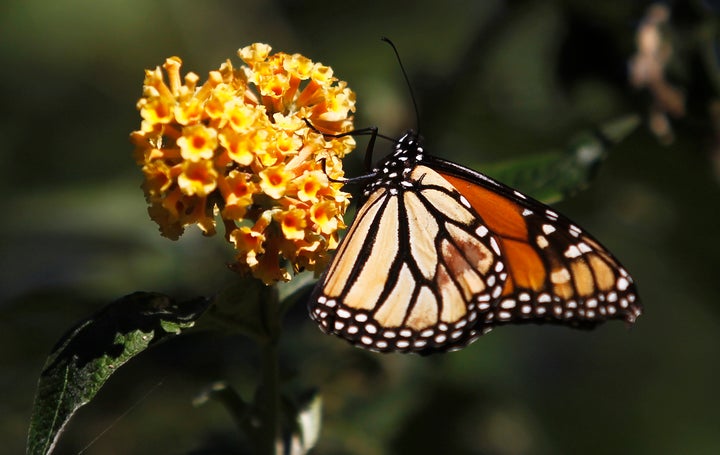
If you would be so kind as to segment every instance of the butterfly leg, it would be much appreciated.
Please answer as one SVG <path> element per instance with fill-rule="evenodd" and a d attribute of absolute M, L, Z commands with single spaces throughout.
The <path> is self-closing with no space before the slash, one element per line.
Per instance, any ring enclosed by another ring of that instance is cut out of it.
<path fill-rule="evenodd" d="M 304 121 L 312 130 L 327 137 L 338 138 L 349 136 L 362 136 L 369 135 L 370 137 L 366 149 L 364 161 L 365 166 L 368 171 L 372 170 L 373 161 L 372 156 L 377 137 L 381 137 L 394 142 L 392 138 L 379 134 L 377 126 L 373 126 L 365 128 L 353 130 L 348 132 L 337 134 L 329 134 L 319 131 L 309 120 L 305 118 Z"/>

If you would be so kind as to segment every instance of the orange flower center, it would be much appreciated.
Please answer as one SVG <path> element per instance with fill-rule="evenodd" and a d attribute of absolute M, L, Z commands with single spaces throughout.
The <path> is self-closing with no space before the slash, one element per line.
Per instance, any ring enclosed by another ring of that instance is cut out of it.
<path fill-rule="evenodd" d="M 277 174 L 272 174 L 269 178 L 270 183 L 275 186 L 277 186 L 283 183 L 283 178 L 281 175 Z"/>
<path fill-rule="evenodd" d="M 206 146 L 207 142 L 205 138 L 200 136 L 194 136 L 193 139 L 193 147 L 197 149 L 202 149 Z"/>

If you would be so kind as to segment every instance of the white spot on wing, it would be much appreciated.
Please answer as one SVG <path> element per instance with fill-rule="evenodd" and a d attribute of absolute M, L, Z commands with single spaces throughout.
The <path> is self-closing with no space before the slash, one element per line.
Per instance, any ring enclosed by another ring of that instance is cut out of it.
<path fill-rule="evenodd" d="M 542 249 L 546 248 L 549 244 L 549 243 L 545 237 L 541 235 L 538 235 L 536 238 L 536 244 Z"/>
<path fill-rule="evenodd" d="M 578 257 L 582 254 L 579 249 L 576 245 L 572 245 L 564 252 L 564 256 L 570 259 L 573 259 Z"/>
<path fill-rule="evenodd" d="M 491 246 L 495 253 L 499 256 L 501 253 L 499 246 L 495 238 L 491 238 L 490 240 Z"/>
<path fill-rule="evenodd" d="M 504 309 L 511 309 L 515 307 L 516 305 L 516 303 L 514 299 L 505 299 L 507 300 L 503 300 L 500 304 L 500 307 Z"/>
<path fill-rule="evenodd" d="M 626 278 L 622 277 L 620 277 L 617 281 L 617 289 L 621 291 L 625 291 L 629 286 L 629 282 Z"/>

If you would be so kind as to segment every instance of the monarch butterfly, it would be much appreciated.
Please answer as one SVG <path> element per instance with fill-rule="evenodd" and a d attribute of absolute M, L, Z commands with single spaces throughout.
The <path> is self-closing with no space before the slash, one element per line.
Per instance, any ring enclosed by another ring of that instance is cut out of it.
<path fill-rule="evenodd" d="M 633 279 L 608 250 L 582 229 L 545 205 L 483 174 L 425 153 L 418 135 L 410 130 L 397 141 L 392 154 L 380 162 L 370 175 L 372 179 L 363 190 L 363 200 L 353 223 L 326 272 L 317 284 L 309 301 L 310 314 L 324 332 L 337 335 L 357 346 L 372 350 L 429 353 L 460 349 L 498 325 L 529 322 L 547 322 L 589 327 L 609 319 L 622 319 L 631 324 L 642 313 Z"/>
<path fill-rule="evenodd" d="M 633 279 L 607 249 L 577 225 L 540 202 L 481 173 L 425 153 L 419 135 L 410 130 L 395 142 L 393 153 L 381 161 L 368 175 L 356 179 L 366 180 L 360 207 L 348 232 L 308 301 L 310 314 L 322 331 L 339 336 L 359 347 L 382 352 L 411 352 L 426 354 L 460 349 L 498 325 L 548 322 L 588 328 L 611 318 L 633 323 L 642 312 Z M 371 128 L 372 134 L 368 147 L 367 164 L 378 130 Z"/>

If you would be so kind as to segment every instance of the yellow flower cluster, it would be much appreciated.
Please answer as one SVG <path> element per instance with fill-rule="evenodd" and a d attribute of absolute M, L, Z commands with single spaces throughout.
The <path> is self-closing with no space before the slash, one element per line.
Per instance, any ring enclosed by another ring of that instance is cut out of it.
<path fill-rule="evenodd" d="M 319 270 L 326 262 L 327 251 L 337 247 L 337 230 L 344 228 L 343 217 L 350 198 L 335 181 L 343 176 L 341 159 L 355 147 L 352 136 L 337 138 L 326 136 L 351 131 L 356 96 L 344 83 L 333 77 L 332 69 L 298 54 L 271 53 L 270 45 L 257 43 L 237 51 L 247 65 L 236 69 L 228 59 L 200 86 L 197 74 L 188 73 L 181 79 L 181 59 L 169 57 L 163 66 L 167 81 L 160 67 L 146 71 L 142 97 L 137 103 L 142 119 L 141 129 L 130 134 L 136 148 L 135 157 L 145 176 L 144 188 L 151 218 L 158 223 L 163 236 L 176 240 L 188 225 L 197 224 L 206 235 L 214 235 L 218 216 L 222 221 L 226 238 L 237 250 L 236 270 L 253 275 L 268 284 L 290 278 L 290 270 Z"/>

